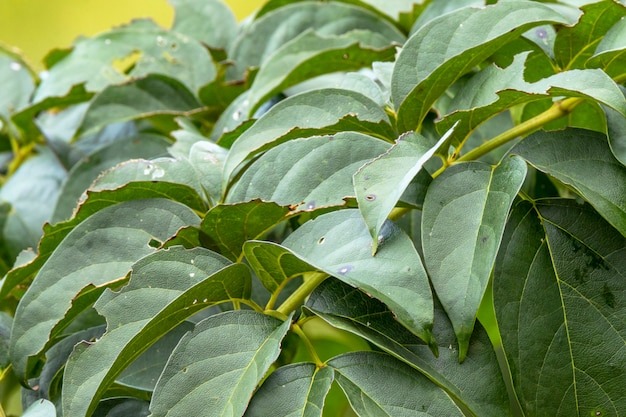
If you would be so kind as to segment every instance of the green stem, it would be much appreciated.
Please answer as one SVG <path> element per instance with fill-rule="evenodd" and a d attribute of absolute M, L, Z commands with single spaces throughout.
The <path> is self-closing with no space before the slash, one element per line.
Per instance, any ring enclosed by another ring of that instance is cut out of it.
<path fill-rule="evenodd" d="M 304 301 L 316 287 L 324 281 L 330 275 L 320 272 L 316 272 L 308 275 L 302 285 L 295 290 L 280 306 L 276 311 L 287 316 L 303 303 Z"/>
<path fill-rule="evenodd" d="M 292 329 L 300 338 L 305 345 L 311 357 L 315 363 L 318 369 L 324 367 L 324 364 L 319 357 L 312 343 L 298 323 L 292 323 Z"/>
<path fill-rule="evenodd" d="M 484 155 L 518 137 L 529 134 L 539 129 L 548 123 L 570 114 L 576 106 L 583 102 L 582 98 L 573 97 L 554 103 L 552 107 L 544 112 L 506 131 L 464 155 L 457 160 L 458 162 L 475 160 Z"/>

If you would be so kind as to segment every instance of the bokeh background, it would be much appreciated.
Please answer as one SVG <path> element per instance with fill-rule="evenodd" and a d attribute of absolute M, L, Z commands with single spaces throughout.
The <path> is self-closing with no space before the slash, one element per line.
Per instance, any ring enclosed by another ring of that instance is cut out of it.
<path fill-rule="evenodd" d="M 42 59 L 48 51 L 54 48 L 65 48 L 71 46 L 75 38 L 81 35 L 90 36 L 139 17 L 151 17 L 162 26 L 169 28 L 173 20 L 173 9 L 166 0 L 0 0 L 0 43 L 21 49 L 30 64 L 37 70 L 43 69 Z M 263 4 L 265 0 L 224 0 L 241 20 Z"/>

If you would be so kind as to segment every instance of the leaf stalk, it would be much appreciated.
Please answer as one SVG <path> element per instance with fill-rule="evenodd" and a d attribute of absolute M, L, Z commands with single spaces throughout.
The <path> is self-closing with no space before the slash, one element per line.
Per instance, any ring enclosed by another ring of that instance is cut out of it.
<path fill-rule="evenodd" d="M 322 272 L 317 272 L 306 275 L 304 282 L 279 306 L 279 307 L 276 311 L 287 316 L 303 303 L 306 298 L 310 295 L 312 291 L 324 281 L 329 275 Z"/>

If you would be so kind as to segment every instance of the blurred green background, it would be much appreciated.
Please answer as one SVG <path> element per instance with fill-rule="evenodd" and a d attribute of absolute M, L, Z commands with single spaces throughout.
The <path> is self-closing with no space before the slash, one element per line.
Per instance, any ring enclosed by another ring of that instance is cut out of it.
<path fill-rule="evenodd" d="M 63 48 L 71 46 L 75 38 L 81 35 L 90 36 L 139 17 L 151 17 L 163 26 L 169 27 L 173 19 L 173 9 L 166 0 L 0 0 L 0 42 L 6 45 L 17 47 L 24 53 L 28 61 L 38 70 L 43 69 L 42 59 L 48 51 L 54 48 Z M 246 17 L 261 5 L 265 0 L 224 0 L 240 19 Z"/>

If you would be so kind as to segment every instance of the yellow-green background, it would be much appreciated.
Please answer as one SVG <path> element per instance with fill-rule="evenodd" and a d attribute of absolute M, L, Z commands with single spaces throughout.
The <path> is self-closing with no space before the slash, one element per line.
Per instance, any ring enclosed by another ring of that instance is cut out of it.
<path fill-rule="evenodd" d="M 38 69 L 42 69 L 41 60 L 50 49 L 69 47 L 78 35 L 92 35 L 106 30 L 111 27 L 125 23 L 136 17 L 152 17 L 160 24 L 166 27 L 171 25 L 173 17 L 173 9 L 166 0 L 0 0 L 0 43 L 17 47 L 22 50 L 32 65 Z M 265 0 L 225 0 L 240 20 L 248 15 L 262 4 Z"/>

